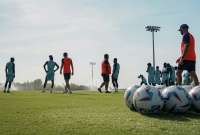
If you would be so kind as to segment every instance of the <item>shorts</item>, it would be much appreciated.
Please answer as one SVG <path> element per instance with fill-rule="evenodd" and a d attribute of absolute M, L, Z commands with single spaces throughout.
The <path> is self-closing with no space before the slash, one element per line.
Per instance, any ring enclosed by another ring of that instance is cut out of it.
<path fill-rule="evenodd" d="M 6 77 L 6 81 L 9 82 L 13 82 L 14 78 L 14 74 L 7 74 Z"/>
<path fill-rule="evenodd" d="M 109 82 L 110 80 L 110 79 L 109 75 L 104 74 L 102 75 L 103 79 L 104 82 Z"/>
<path fill-rule="evenodd" d="M 46 76 L 46 80 L 49 81 L 53 81 L 54 79 L 55 73 L 53 72 L 48 72 Z"/>
<path fill-rule="evenodd" d="M 112 81 L 113 81 L 117 82 L 118 80 L 119 79 L 112 76 Z"/>
<path fill-rule="evenodd" d="M 66 80 L 70 80 L 71 76 L 71 73 L 64 73 L 64 79 Z"/>
<path fill-rule="evenodd" d="M 196 70 L 195 66 L 196 68 L 196 61 L 183 60 L 183 64 L 181 66 L 179 63 L 178 68 L 180 70 L 187 70 L 188 72 L 195 71 Z"/>

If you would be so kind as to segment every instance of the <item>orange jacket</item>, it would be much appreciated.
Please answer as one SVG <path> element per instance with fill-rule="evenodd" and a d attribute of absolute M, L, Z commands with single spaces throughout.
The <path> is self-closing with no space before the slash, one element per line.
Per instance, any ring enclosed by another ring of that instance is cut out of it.
<path fill-rule="evenodd" d="M 107 75 L 111 74 L 111 67 L 108 61 L 103 61 L 101 67 L 101 73 L 105 75 Z"/>
<path fill-rule="evenodd" d="M 184 57 L 183 60 L 197 61 L 196 60 L 195 45 L 195 40 L 193 36 L 191 35 L 193 34 L 188 33 L 189 35 L 189 40 L 190 38 L 189 43 L 189 47 L 187 53 Z M 181 53 L 183 54 L 185 46 L 185 44 L 182 40 L 181 47 Z"/>

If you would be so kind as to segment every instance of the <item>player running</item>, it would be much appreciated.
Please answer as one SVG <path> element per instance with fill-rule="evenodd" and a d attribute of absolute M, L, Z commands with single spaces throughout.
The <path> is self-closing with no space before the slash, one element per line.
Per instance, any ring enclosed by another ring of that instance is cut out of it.
<path fill-rule="evenodd" d="M 6 80 L 4 89 L 4 93 L 7 93 L 5 92 L 10 93 L 10 89 L 13 81 L 15 77 L 15 62 L 14 64 L 15 59 L 13 57 L 9 60 L 11 61 L 7 63 L 6 66 L 5 70 L 6 76 Z M 8 85 L 8 90 L 7 88 Z"/>
<path fill-rule="evenodd" d="M 195 69 L 196 71 L 196 61 L 195 44 L 195 40 L 192 34 L 188 31 L 189 27 L 187 24 L 182 24 L 180 27 L 179 32 L 180 30 L 181 35 L 183 35 L 182 41 L 181 44 L 181 54 L 182 54 L 180 58 L 178 58 L 176 62 L 178 63 L 177 80 L 177 84 L 180 85 L 181 85 L 182 81 L 182 74 L 183 70 L 187 70 L 190 74 L 191 77 L 194 82 L 195 87 L 196 86 L 200 84 L 199 83 L 197 75 Z"/>
<path fill-rule="evenodd" d="M 118 79 L 120 67 L 119 63 L 117 62 L 117 58 L 114 58 L 113 70 L 112 75 L 112 83 L 115 90 L 116 93 L 118 90 Z"/>
<path fill-rule="evenodd" d="M 72 93 L 69 82 L 72 74 L 73 76 L 74 74 L 74 69 L 72 59 L 68 57 L 68 53 L 65 52 L 63 55 L 64 58 L 62 59 L 61 63 L 60 74 L 62 74 L 63 72 L 65 82 L 66 84 L 64 93 L 68 93 L 70 94 Z"/>
<path fill-rule="evenodd" d="M 51 94 L 54 87 L 54 79 L 55 73 L 59 68 L 58 64 L 57 63 L 53 61 L 53 57 L 51 54 L 49 57 L 49 61 L 46 61 L 44 65 L 43 66 L 46 73 L 46 76 L 43 88 L 43 92 L 45 92 L 45 89 L 48 81 L 51 81 L 52 83 L 50 92 Z M 56 66 L 56 70 L 55 68 Z"/>
<path fill-rule="evenodd" d="M 111 67 L 109 61 L 109 56 L 110 55 L 106 54 L 104 56 L 104 61 L 102 62 L 101 69 L 102 70 L 101 73 L 103 79 L 103 83 L 101 85 L 98 89 L 99 92 L 102 93 L 101 88 L 105 86 L 105 89 L 106 93 L 112 93 L 108 91 L 109 82 L 110 80 L 110 76 L 109 76 L 111 73 Z"/>

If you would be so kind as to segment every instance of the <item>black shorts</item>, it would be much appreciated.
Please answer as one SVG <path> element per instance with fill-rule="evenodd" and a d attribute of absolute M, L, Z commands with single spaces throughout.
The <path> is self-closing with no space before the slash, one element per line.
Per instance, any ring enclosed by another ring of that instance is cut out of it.
<path fill-rule="evenodd" d="M 112 81 L 113 81 L 117 82 L 118 80 L 118 78 L 116 78 L 112 77 Z"/>
<path fill-rule="evenodd" d="M 64 79 L 66 80 L 70 80 L 71 76 L 71 73 L 64 73 Z"/>
<path fill-rule="evenodd" d="M 196 70 L 195 66 L 196 68 L 196 61 L 194 61 L 184 60 L 182 65 L 179 64 L 178 67 L 179 70 L 187 70 L 188 72 L 195 71 Z"/>
<path fill-rule="evenodd" d="M 103 78 L 104 83 L 105 82 L 109 82 L 110 80 L 110 79 L 109 75 L 107 75 L 103 74 L 102 76 Z"/>

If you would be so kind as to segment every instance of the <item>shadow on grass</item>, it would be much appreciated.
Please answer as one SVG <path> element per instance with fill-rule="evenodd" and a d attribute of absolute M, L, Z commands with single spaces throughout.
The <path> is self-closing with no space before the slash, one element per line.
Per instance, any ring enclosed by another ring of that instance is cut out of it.
<path fill-rule="evenodd" d="M 200 119 L 200 113 L 198 113 L 190 111 L 191 112 L 177 114 L 173 113 L 167 113 L 163 112 L 159 114 L 141 114 L 144 116 L 154 118 L 161 120 L 176 121 L 183 121 L 181 122 L 191 121 L 193 119 Z"/>

